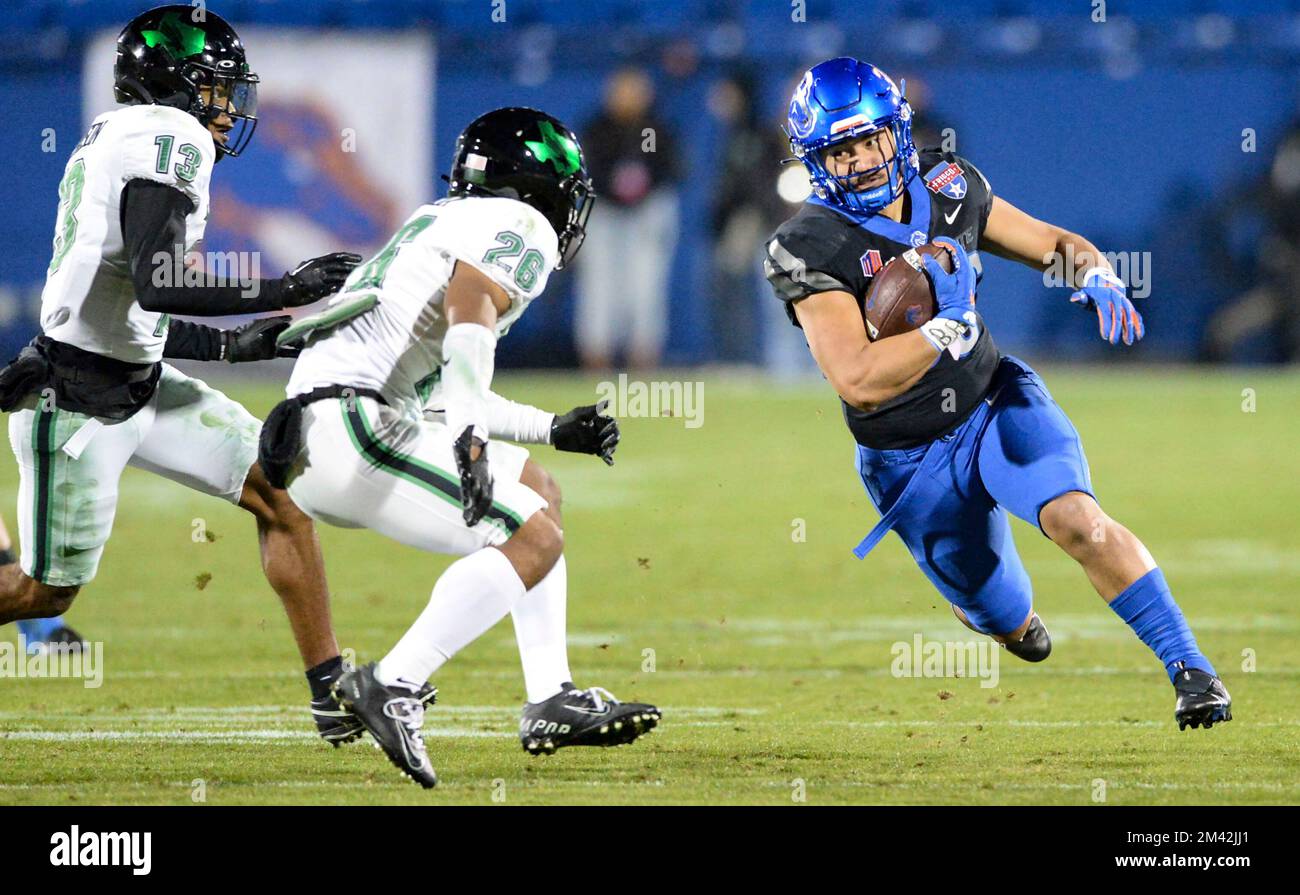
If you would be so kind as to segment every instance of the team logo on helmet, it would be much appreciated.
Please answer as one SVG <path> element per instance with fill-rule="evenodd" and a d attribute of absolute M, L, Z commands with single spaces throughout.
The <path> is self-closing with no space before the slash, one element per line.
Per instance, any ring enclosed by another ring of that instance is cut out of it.
<path fill-rule="evenodd" d="M 578 148 L 572 140 L 556 131 L 550 121 L 542 120 L 539 124 L 542 141 L 524 141 L 524 145 L 530 149 L 537 160 L 543 163 L 550 162 L 560 176 L 567 176 L 578 171 L 582 162 Z"/>
<path fill-rule="evenodd" d="M 817 120 L 817 114 L 811 107 L 810 96 L 813 84 L 813 74 L 810 69 L 804 75 L 793 96 L 788 116 L 788 120 L 791 130 L 790 136 L 800 139 L 807 138 L 814 130 Z"/>
<path fill-rule="evenodd" d="M 140 33 L 149 48 L 159 47 L 175 59 L 182 59 L 202 53 L 207 38 L 203 30 L 183 21 L 176 12 L 169 12 L 161 19 L 158 29 L 142 29 Z"/>

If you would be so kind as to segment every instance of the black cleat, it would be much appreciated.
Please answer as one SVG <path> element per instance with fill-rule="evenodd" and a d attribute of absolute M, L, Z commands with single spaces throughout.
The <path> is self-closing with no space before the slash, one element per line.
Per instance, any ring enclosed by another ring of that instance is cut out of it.
<path fill-rule="evenodd" d="M 85 649 L 88 645 L 87 641 L 77 631 L 65 625 L 55 630 L 50 636 L 47 642 L 54 644 L 66 644 L 76 649 Z"/>
<path fill-rule="evenodd" d="M 1021 640 L 1017 641 L 1007 641 L 1004 645 L 1008 652 L 1028 662 L 1041 662 L 1050 656 L 1052 646 L 1050 636 L 1039 616 L 1035 613 L 1032 617 L 1030 623 Z"/>
<path fill-rule="evenodd" d="M 28 642 L 27 647 L 28 654 L 49 654 L 53 648 L 62 648 L 57 651 L 63 654 L 78 653 L 89 650 L 90 644 L 77 632 L 65 624 L 52 631 L 46 639 Z"/>
<path fill-rule="evenodd" d="M 1024 635 L 1020 641 L 1001 643 L 1009 652 L 1026 661 L 1037 662 L 1045 660 L 1051 654 L 1051 642 L 1049 633 L 1038 615 L 1034 612 Z M 993 636 L 988 632 L 976 627 L 955 604 L 950 604 L 954 614 L 966 627 L 978 633 Z"/>
<path fill-rule="evenodd" d="M 334 684 L 332 691 L 339 704 L 346 710 L 352 712 L 374 739 L 377 748 L 381 748 L 403 774 L 427 789 L 436 786 L 437 777 L 428 759 L 421 732 L 426 704 L 411 691 L 385 686 L 375 678 L 375 662 L 347 672 Z"/>
<path fill-rule="evenodd" d="M 321 737 L 336 748 L 361 738 L 365 732 L 365 727 L 354 713 L 342 707 L 332 692 L 311 702 L 311 711 Z M 437 689 L 426 682 L 414 695 L 427 708 L 436 702 Z"/>
<path fill-rule="evenodd" d="M 520 737 L 523 748 L 532 755 L 552 754 L 559 748 L 570 746 L 615 746 L 629 743 L 656 727 L 661 717 L 661 711 L 654 706 L 640 703 L 621 703 L 603 688 L 595 687 L 580 691 L 570 683 L 566 683 L 560 693 L 540 703 L 528 703 L 524 705 L 520 725 Z"/>
<path fill-rule="evenodd" d="M 1217 722 L 1232 721 L 1231 698 L 1220 679 L 1200 669 L 1189 668 L 1180 662 L 1174 685 L 1177 695 L 1175 718 L 1181 731 L 1189 727 L 1196 728 L 1203 725 L 1207 730 Z"/>

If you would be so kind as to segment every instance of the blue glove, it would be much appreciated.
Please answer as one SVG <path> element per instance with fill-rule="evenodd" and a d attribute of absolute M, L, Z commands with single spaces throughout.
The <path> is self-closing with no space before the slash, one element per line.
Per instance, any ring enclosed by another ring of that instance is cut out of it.
<path fill-rule="evenodd" d="M 1117 345 L 1121 335 L 1125 344 L 1130 345 L 1144 336 L 1144 326 L 1141 316 L 1127 296 L 1125 284 L 1112 272 L 1103 268 L 1092 268 L 1085 273 L 1083 286 L 1071 295 L 1071 302 L 1095 308 L 1098 314 L 1100 335 L 1112 345 Z"/>
<path fill-rule="evenodd" d="M 938 311 L 934 318 L 918 328 L 922 335 L 938 351 L 937 364 L 946 351 L 955 360 L 960 360 L 969 354 L 980 337 L 979 319 L 974 310 L 976 277 L 973 266 L 966 252 L 957 242 L 941 236 L 933 241 L 949 249 L 953 264 L 953 271 L 948 274 L 932 256 L 922 256 L 925 269 L 933 284 Z"/>
<path fill-rule="evenodd" d="M 938 237 L 932 241 L 949 249 L 953 264 L 953 272 L 946 273 L 937 260 L 929 256 L 922 256 L 924 266 L 933 284 L 938 311 L 935 317 L 964 321 L 963 315 L 974 307 L 976 278 L 973 267 L 965 250 L 956 242 L 946 237 Z"/>

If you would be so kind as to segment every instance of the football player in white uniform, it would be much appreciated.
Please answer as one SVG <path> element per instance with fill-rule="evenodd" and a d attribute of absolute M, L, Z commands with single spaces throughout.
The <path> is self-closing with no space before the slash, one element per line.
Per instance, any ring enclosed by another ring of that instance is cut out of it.
<path fill-rule="evenodd" d="M 343 291 L 319 314 L 298 322 L 281 336 L 282 343 L 306 339 L 283 401 L 266 420 L 260 461 L 272 483 L 285 483 L 295 503 L 315 519 L 344 527 L 366 527 L 421 550 L 460 556 L 437 581 L 426 609 L 383 660 L 345 673 L 333 690 L 345 710 L 352 711 L 401 771 L 428 788 L 437 782 L 421 736 L 425 702 L 419 691 L 447 660 L 507 615 L 512 615 L 528 693 L 520 728 L 522 746 L 533 755 L 572 745 L 610 746 L 630 742 L 657 724 L 661 713 L 651 705 L 619 702 L 602 688 L 576 689 L 569 673 L 565 627 L 567 587 L 558 485 L 514 441 L 597 455 L 610 464 L 618 439 L 618 423 L 593 404 L 559 416 L 507 400 L 490 391 L 497 341 L 544 289 L 550 272 L 571 260 L 580 247 L 594 195 L 575 136 L 560 121 L 534 109 L 506 108 L 487 113 L 470 124 L 458 139 L 447 199 L 419 207 L 378 254 L 351 274 Z"/>
<path fill-rule="evenodd" d="M 130 21 L 119 37 L 114 72 L 116 97 L 125 107 L 98 116 L 65 165 L 52 257 L 42 297 L 41 334 L 0 375 L 0 409 L 10 412 L 9 434 L 20 469 L 18 511 L 21 559 L 0 567 L 0 621 L 59 616 L 94 577 L 114 520 L 120 475 L 131 464 L 248 509 L 257 519 L 264 574 L 283 602 L 313 687 L 318 725 L 328 740 L 338 730 L 328 686 L 342 665 L 330 622 L 325 573 L 313 525 L 255 465 L 259 424 L 241 405 L 163 362 L 164 357 L 241 362 L 276 357 L 275 337 L 288 325 L 288 317 L 262 319 L 230 331 L 170 319 L 171 314 L 206 316 L 263 312 L 308 304 L 336 292 L 361 257 L 341 253 L 314 259 L 278 279 L 215 278 L 184 266 L 183 258 L 202 238 L 209 207 L 208 183 L 216 160 L 242 152 L 255 126 L 257 76 L 250 71 L 239 37 L 218 15 L 200 8 L 180 5 L 152 9 Z"/>

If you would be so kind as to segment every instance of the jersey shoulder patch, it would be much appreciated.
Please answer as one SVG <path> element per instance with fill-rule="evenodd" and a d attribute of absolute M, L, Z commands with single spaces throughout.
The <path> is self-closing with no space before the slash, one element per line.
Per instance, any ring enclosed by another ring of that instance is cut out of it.
<path fill-rule="evenodd" d="M 986 177 L 970 160 L 951 152 L 927 151 L 920 154 L 920 169 L 923 182 L 933 199 L 943 209 L 942 213 L 946 232 L 955 222 L 967 231 L 971 249 L 982 235 L 992 206 L 993 192 Z"/>
<path fill-rule="evenodd" d="M 137 105 L 103 115 L 110 130 L 108 135 L 121 147 L 121 185 L 133 179 L 146 179 L 173 186 L 189 196 L 196 206 L 204 206 L 216 153 L 212 135 L 197 119 L 185 112 L 170 107 L 154 105 Z"/>
<path fill-rule="evenodd" d="M 796 215 L 783 223 L 767 241 L 764 262 L 764 273 L 778 298 L 784 302 L 796 301 L 813 294 L 829 291 L 854 292 L 853 278 L 847 271 L 852 226 L 840 220 L 836 214 L 816 206 L 806 205 Z"/>
<path fill-rule="evenodd" d="M 969 189 L 967 177 L 967 169 L 959 158 L 950 153 L 924 153 L 921 158 L 921 177 L 926 187 L 931 193 L 955 200 L 965 199 Z"/>
<path fill-rule="evenodd" d="M 430 207 L 437 216 L 435 225 L 420 236 L 429 246 L 476 268 L 502 287 L 511 298 L 512 303 L 530 301 L 542 292 L 557 260 L 558 239 L 553 228 L 541 213 L 526 203 L 511 198 L 466 196 L 445 199 Z"/>

